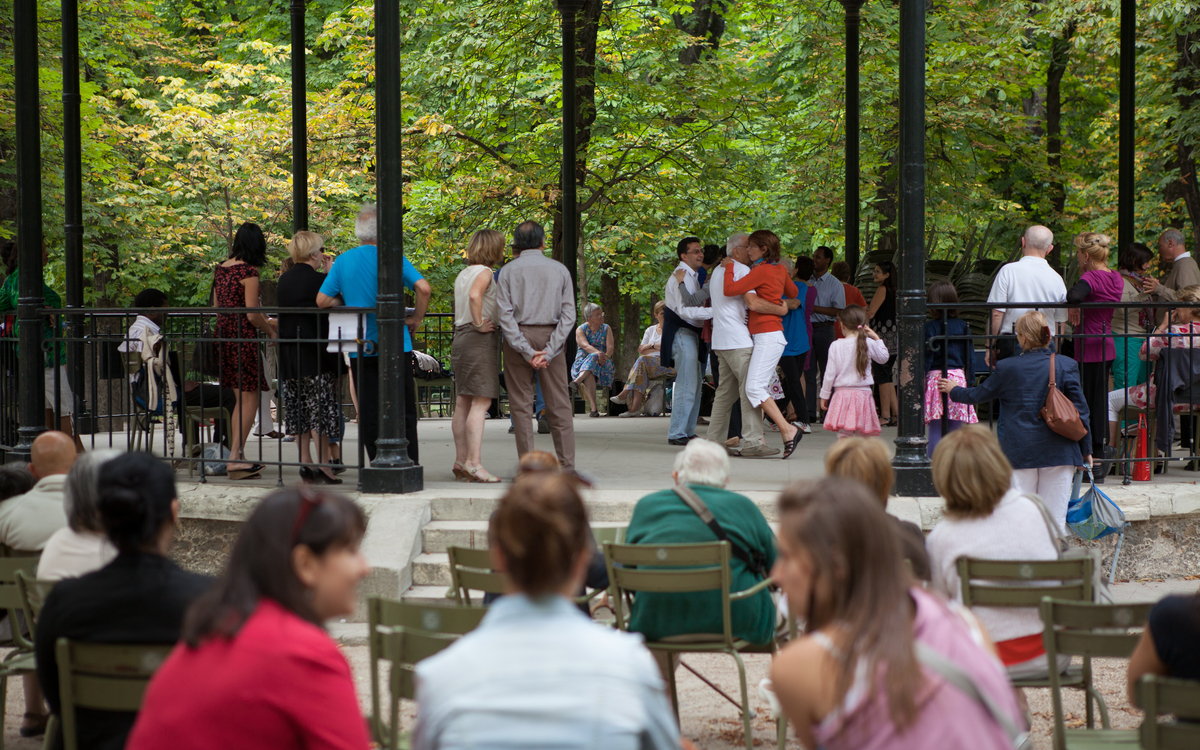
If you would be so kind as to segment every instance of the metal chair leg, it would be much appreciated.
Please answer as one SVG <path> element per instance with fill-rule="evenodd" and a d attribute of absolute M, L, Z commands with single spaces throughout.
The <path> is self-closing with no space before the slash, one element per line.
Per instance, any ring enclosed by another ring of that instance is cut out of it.
<path fill-rule="evenodd" d="M 747 750 L 754 750 L 751 723 L 751 709 L 749 703 L 747 682 L 744 664 L 738 652 L 734 651 L 730 652 L 736 663 L 738 668 L 742 704 L 741 709 L 745 735 L 745 739 Z"/>

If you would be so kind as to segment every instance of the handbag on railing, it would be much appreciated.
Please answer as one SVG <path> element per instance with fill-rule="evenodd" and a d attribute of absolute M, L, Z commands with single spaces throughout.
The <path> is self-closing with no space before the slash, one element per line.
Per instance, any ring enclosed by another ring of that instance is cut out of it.
<path fill-rule="evenodd" d="M 1087 427 L 1083 424 L 1078 411 L 1072 402 L 1056 388 L 1056 371 L 1055 362 L 1056 354 L 1051 352 L 1049 362 L 1049 388 L 1045 402 L 1040 414 L 1053 432 L 1076 442 L 1087 434 Z"/>

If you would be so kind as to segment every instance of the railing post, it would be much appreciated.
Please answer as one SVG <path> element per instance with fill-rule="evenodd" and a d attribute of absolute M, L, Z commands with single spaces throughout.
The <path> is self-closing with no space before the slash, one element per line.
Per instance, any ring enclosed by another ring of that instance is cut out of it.
<path fill-rule="evenodd" d="M 893 465 L 896 470 L 896 493 L 903 496 L 927 496 L 936 494 L 932 485 L 922 411 L 924 382 L 924 351 L 923 330 L 926 314 L 924 281 L 925 91 L 925 0 L 900 0 L 899 95 L 900 200 L 899 209 L 900 256 L 898 301 L 899 377 L 899 428 Z"/>
<path fill-rule="evenodd" d="M 307 183 L 308 171 L 307 144 L 305 14 L 306 10 L 306 0 L 292 0 L 290 8 L 291 12 L 291 85 L 292 107 L 292 175 L 293 233 L 308 229 L 308 196 Z"/>
<path fill-rule="evenodd" d="M 18 443 L 6 458 L 10 461 L 28 461 L 33 441 L 45 428 L 43 324 L 39 310 L 44 306 L 42 252 L 42 216 L 37 6 L 36 0 L 14 0 L 13 48 L 14 52 L 14 85 L 16 120 L 18 265 L 19 279 L 18 301 L 20 390 Z"/>
<path fill-rule="evenodd" d="M 81 141 L 78 17 L 78 0 L 62 0 L 62 39 L 64 186 L 64 216 L 66 284 L 67 360 L 70 387 L 75 396 L 73 407 L 75 429 L 80 434 L 92 434 L 96 431 L 93 417 L 89 412 L 86 399 L 85 330 L 83 316 L 76 311 L 84 306 Z"/>
<path fill-rule="evenodd" d="M 364 468 L 360 475 L 360 490 L 371 493 L 405 493 L 423 490 L 423 469 L 408 457 L 405 431 L 405 358 L 403 347 L 404 306 L 403 285 L 403 229 L 402 117 L 399 4 L 393 0 L 375 0 L 376 121 L 378 236 L 378 289 L 376 309 L 379 340 L 379 402 L 380 418 L 376 457 L 369 468 Z"/>
<path fill-rule="evenodd" d="M 860 261 L 860 188 L 859 137 L 860 133 L 859 44 L 860 12 L 863 0 L 841 0 L 845 13 L 845 175 L 844 191 L 845 257 L 851 267 L 852 273 L 857 274 Z"/>

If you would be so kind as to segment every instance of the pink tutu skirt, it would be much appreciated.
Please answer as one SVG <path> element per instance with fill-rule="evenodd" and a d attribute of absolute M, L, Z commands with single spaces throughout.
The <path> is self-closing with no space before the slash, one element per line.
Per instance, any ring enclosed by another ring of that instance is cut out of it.
<path fill-rule="evenodd" d="M 925 424 L 942 419 L 943 403 L 942 393 L 937 388 L 938 380 L 941 376 L 941 370 L 933 370 L 927 374 L 924 408 Z M 960 403 L 947 399 L 949 403 L 949 419 L 963 423 L 972 424 L 977 423 L 978 419 L 973 405 Z M 967 386 L 963 369 L 948 369 L 946 378 L 961 386 Z"/>
<path fill-rule="evenodd" d="M 880 434 L 881 428 L 871 389 L 867 388 L 851 387 L 853 388 L 835 388 L 828 409 L 823 427 L 828 431 L 851 432 L 861 435 L 872 436 Z"/>

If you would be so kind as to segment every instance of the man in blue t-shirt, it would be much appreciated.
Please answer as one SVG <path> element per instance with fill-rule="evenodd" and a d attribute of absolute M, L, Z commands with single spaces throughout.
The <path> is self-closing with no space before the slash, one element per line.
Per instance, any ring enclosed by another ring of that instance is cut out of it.
<path fill-rule="evenodd" d="M 357 215 L 355 226 L 356 237 L 361 244 L 337 257 L 318 294 L 318 307 L 327 308 L 343 305 L 349 307 L 375 307 L 378 290 L 377 211 L 375 204 L 364 204 Z M 360 403 L 359 436 L 371 460 L 375 459 L 379 425 L 378 327 L 375 314 L 367 314 L 365 322 L 361 358 L 356 351 L 351 353 Z M 415 290 L 416 299 L 414 315 L 405 319 L 403 368 L 405 380 L 405 427 L 409 457 L 418 464 L 417 418 L 411 334 L 420 324 L 426 312 L 431 296 L 431 287 L 406 257 L 403 268 L 403 287 Z"/>

